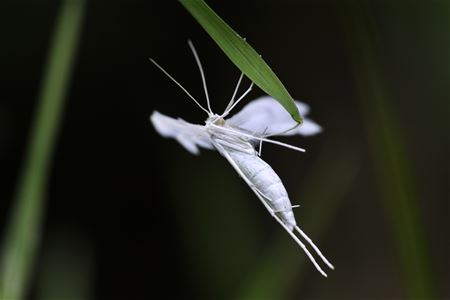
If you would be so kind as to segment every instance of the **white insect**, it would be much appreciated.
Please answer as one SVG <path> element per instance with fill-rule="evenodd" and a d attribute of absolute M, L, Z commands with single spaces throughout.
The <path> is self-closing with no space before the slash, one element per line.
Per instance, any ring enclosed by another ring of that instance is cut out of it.
<path fill-rule="evenodd" d="M 302 152 L 306 150 L 274 140 L 268 139 L 269 136 L 282 135 L 286 136 L 298 134 L 306 136 L 315 134 L 321 131 L 321 126 L 306 118 L 300 127 L 283 108 L 272 98 L 268 96 L 261 97 L 248 104 L 238 113 L 229 119 L 224 119 L 238 103 L 251 91 L 253 84 L 235 101 L 236 95 L 244 74 L 241 74 L 231 99 L 224 112 L 220 115 L 213 113 L 211 109 L 203 68 L 193 44 L 189 41 L 189 45 L 199 68 L 207 103 L 207 109 L 201 106 L 199 102 L 166 71 L 152 59 L 151 60 L 154 64 L 183 90 L 208 116 L 204 126 L 189 123 L 179 118 L 175 120 L 156 111 L 151 114 L 150 119 L 158 133 L 165 137 L 175 138 L 186 150 L 195 155 L 199 154 L 199 147 L 218 151 L 233 167 L 253 191 L 276 221 L 284 228 L 304 251 L 316 268 L 323 276 L 328 277 L 301 240 L 296 236 L 295 231 L 306 241 L 329 268 L 334 269 L 333 265 L 325 258 L 317 247 L 312 241 L 297 225 L 287 192 L 279 177 L 270 166 L 260 158 L 262 142 L 272 143 Z M 306 104 L 296 101 L 297 106 L 301 114 L 305 115 L 309 112 L 309 108 Z M 260 146 L 257 152 L 254 146 Z"/>

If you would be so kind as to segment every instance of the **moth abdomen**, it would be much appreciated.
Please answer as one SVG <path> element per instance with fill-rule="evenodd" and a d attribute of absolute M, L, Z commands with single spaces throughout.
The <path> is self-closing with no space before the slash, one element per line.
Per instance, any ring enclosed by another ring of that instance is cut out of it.
<path fill-rule="evenodd" d="M 274 213 L 277 214 L 289 229 L 293 230 L 296 225 L 295 217 L 292 210 L 292 206 L 288 196 L 288 194 L 280 178 L 270 166 L 263 160 L 257 156 L 235 151 L 227 152 L 234 160 L 257 191 L 259 191 L 265 200 L 266 204 L 271 207 Z"/>

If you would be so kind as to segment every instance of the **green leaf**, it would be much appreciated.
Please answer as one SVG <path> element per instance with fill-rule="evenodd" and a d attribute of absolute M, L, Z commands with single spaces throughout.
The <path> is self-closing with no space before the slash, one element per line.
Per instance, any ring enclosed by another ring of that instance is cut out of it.
<path fill-rule="evenodd" d="M 276 99 L 290 114 L 296 122 L 301 123 L 302 119 L 292 97 L 284 86 L 275 74 L 256 51 L 240 36 L 228 25 L 202 0 L 180 0 L 181 3 L 208 33 L 233 63 L 251 80 L 266 93 Z"/>

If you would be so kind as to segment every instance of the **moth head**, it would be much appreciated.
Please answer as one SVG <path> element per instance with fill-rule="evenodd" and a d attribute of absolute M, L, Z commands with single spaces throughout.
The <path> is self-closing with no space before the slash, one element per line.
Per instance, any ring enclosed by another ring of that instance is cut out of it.
<path fill-rule="evenodd" d="M 225 119 L 221 116 L 217 114 L 215 114 L 208 117 L 208 119 L 204 122 L 207 124 L 213 124 L 217 125 L 222 126 L 225 124 Z"/>

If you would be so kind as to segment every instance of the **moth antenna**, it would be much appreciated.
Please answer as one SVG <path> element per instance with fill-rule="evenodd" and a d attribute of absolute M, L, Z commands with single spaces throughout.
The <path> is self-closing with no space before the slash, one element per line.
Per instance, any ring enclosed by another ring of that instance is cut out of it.
<path fill-rule="evenodd" d="M 240 85 L 243 78 L 244 73 L 242 71 L 238 81 L 232 96 L 231 99 L 228 104 L 224 112 L 225 113 L 231 106 L 234 102 L 234 100 Z"/>
<path fill-rule="evenodd" d="M 202 106 L 200 104 L 182 85 L 177 81 L 163 68 L 154 60 L 151 58 L 148 59 L 158 68 L 169 78 L 179 87 L 196 103 L 199 107 L 209 115 L 211 113 Z"/>
<path fill-rule="evenodd" d="M 312 241 L 299 227 L 300 226 L 295 226 L 295 230 L 299 232 L 300 234 L 311 246 L 322 260 L 329 268 L 334 270 L 334 266 L 329 262 L 321 252 L 319 249 Z"/>
<path fill-rule="evenodd" d="M 207 106 L 210 113 L 210 114 L 214 114 L 213 113 L 211 109 L 208 91 L 205 77 L 201 62 L 198 55 L 196 50 L 191 40 L 188 40 L 188 44 L 193 54 L 200 72 L 201 77 L 204 90 L 207 102 Z"/>
<path fill-rule="evenodd" d="M 228 115 L 241 100 L 252 90 L 254 84 L 255 83 L 251 82 L 250 86 L 236 102 L 227 110 L 221 115 L 222 118 Z"/>

